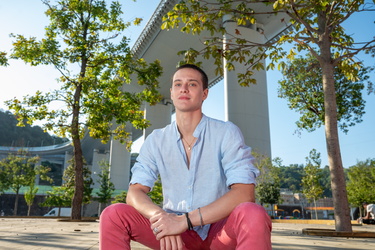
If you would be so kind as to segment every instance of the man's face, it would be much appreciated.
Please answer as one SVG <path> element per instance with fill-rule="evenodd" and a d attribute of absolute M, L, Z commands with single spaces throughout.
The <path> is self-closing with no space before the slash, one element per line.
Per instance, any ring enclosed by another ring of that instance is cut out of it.
<path fill-rule="evenodd" d="M 201 74 L 197 71 L 193 69 L 189 68 L 184 68 L 179 70 L 174 74 L 172 82 L 171 93 L 171 98 L 177 110 L 184 112 L 190 112 L 200 110 L 203 102 L 208 96 L 208 89 L 203 90 L 203 86 Z"/>

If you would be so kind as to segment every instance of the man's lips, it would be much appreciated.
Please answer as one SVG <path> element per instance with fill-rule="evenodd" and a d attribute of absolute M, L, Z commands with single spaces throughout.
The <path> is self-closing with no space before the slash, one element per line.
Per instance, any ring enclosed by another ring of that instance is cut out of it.
<path fill-rule="evenodd" d="M 189 100 L 190 98 L 186 96 L 181 96 L 177 99 L 182 100 Z"/>

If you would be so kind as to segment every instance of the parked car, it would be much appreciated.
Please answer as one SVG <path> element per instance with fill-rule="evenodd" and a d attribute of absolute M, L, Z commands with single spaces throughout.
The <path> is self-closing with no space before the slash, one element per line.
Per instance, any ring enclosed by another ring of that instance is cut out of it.
<path fill-rule="evenodd" d="M 71 215 L 71 208 L 69 207 L 61 207 L 60 210 L 60 216 L 65 216 L 70 217 Z M 52 209 L 47 213 L 43 216 L 58 216 L 59 212 L 59 208 L 54 208 Z"/>

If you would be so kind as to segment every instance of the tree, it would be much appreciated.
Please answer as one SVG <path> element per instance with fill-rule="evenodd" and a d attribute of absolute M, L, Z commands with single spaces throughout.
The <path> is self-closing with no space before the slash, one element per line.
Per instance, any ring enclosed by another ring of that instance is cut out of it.
<path fill-rule="evenodd" d="M 83 188 L 83 195 L 82 204 L 87 204 L 91 202 L 93 189 L 92 186 L 94 183 L 93 181 L 91 172 L 88 167 L 84 159 L 83 164 L 83 170 L 82 175 L 84 187 Z M 76 187 L 76 175 L 75 177 L 76 171 L 75 162 L 73 159 L 70 161 L 70 165 L 66 168 L 64 172 L 63 179 L 64 182 L 62 186 L 63 186 L 67 189 L 73 191 L 67 192 L 73 194 L 72 199 L 74 196 L 74 190 Z"/>
<path fill-rule="evenodd" d="M 303 191 L 301 185 L 301 180 L 304 174 L 304 164 L 291 164 L 288 166 L 279 166 L 280 172 L 280 187 L 288 189 L 296 193 Z M 324 166 L 326 167 L 322 168 L 321 177 L 319 180 L 319 182 L 323 188 L 323 197 L 332 197 L 331 184 L 330 175 L 330 171 L 328 166 Z"/>
<path fill-rule="evenodd" d="M 160 175 L 154 185 L 153 189 L 148 193 L 148 195 L 153 202 L 154 203 L 160 206 L 162 206 L 163 200 L 162 184 L 161 182 Z"/>
<path fill-rule="evenodd" d="M 309 201 L 309 202 L 313 201 L 314 202 L 315 212 L 315 218 L 318 219 L 316 203 L 316 200 L 320 198 L 323 192 L 323 189 L 319 182 L 320 177 L 321 179 L 321 174 L 320 163 L 321 165 L 320 154 L 314 149 L 310 151 L 309 157 L 306 157 L 307 163 L 304 169 L 304 175 L 302 179 L 303 193 L 305 196 Z"/>
<path fill-rule="evenodd" d="M 283 80 L 279 81 L 279 87 L 278 89 L 279 97 L 287 99 L 289 108 L 296 111 L 301 115 L 296 124 L 299 129 L 304 129 L 310 132 L 324 125 L 325 110 L 324 105 L 324 98 L 322 80 L 322 71 L 316 58 L 309 54 L 304 57 L 300 57 L 292 59 L 282 70 Z M 336 68 L 334 73 L 337 105 L 337 117 L 339 126 L 344 133 L 348 133 L 348 127 L 353 126 L 357 123 L 362 122 L 362 116 L 364 113 L 365 102 L 362 97 L 362 92 L 365 87 L 364 82 L 368 81 L 369 77 L 367 73 L 370 68 L 361 68 L 357 81 L 351 81 L 346 77 L 340 68 Z"/>
<path fill-rule="evenodd" d="M 279 204 L 280 200 L 280 188 L 279 183 L 272 182 L 270 183 L 259 183 L 256 188 L 257 194 L 256 192 L 259 201 L 261 205 L 266 204 L 270 204 L 272 212 L 272 216 L 275 215 L 274 206 L 275 204 Z"/>
<path fill-rule="evenodd" d="M 295 193 L 301 191 L 301 184 L 300 180 L 302 179 L 303 173 L 303 166 L 301 163 L 300 165 L 296 164 L 291 164 L 288 166 L 281 166 L 279 167 L 280 171 L 280 187 L 282 188 L 286 188 L 291 190 Z"/>
<path fill-rule="evenodd" d="M 144 113 L 140 106 L 145 102 L 155 105 L 160 99 L 160 95 L 157 91 L 158 85 L 157 79 L 161 73 L 161 68 L 158 61 L 148 64 L 141 58 L 134 58 L 128 45 L 128 39 L 119 35 L 132 23 L 126 23 L 119 17 L 122 13 L 120 3 L 113 1 L 108 8 L 105 0 L 58 0 L 54 6 L 47 0 L 41 0 L 47 7 L 46 15 L 50 18 L 50 23 L 46 28 L 45 38 L 38 41 L 36 37 L 26 38 L 21 35 L 12 35 L 16 39 L 11 55 L 12 59 L 20 59 L 31 66 L 46 65 L 51 65 L 62 74 L 59 80 L 62 88 L 46 93 L 36 92 L 34 96 L 25 96 L 22 101 L 15 99 L 7 101 L 8 108 L 14 111 L 21 124 L 25 120 L 31 124 L 37 120 L 44 121 L 44 129 L 71 139 L 74 149 L 75 171 L 75 188 L 72 203 L 72 219 L 81 220 L 81 205 L 83 201 L 84 186 L 83 175 L 83 162 L 81 141 L 87 129 L 91 137 L 101 139 L 105 142 L 112 138 L 126 144 L 129 149 L 131 142 L 130 134 L 126 129 L 127 122 L 138 129 L 142 129 L 150 125 L 144 118 Z M 123 87 L 124 82 L 129 84 L 133 80 L 137 81 L 139 86 L 131 89 Z M 141 19 L 136 18 L 134 23 L 138 25 Z M 51 105 L 59 101 L 59 105 Z"/>
<path fill-rule="evenodd" d="M 126 203 L 127 191 L 122 191 L 121 193 L 115 196 L 113 202 L 112 200 L 112 204 L 119 203 Z"/>
<path fill-rule="evenodd" d="M 323 188 L 323 197 L 332 197 L 331 181 L 330 177 L 330 173 L 329 166 L 325 165 L 323 169 L 322 167 L 321 177 L 319 181 L 320 183 Z M 346 177 L 346 172 L 345 175 Z"/>
<path fill-rule="evenodd" d="M 25 192 L 24 197 L 26 202 L 28 206 L 27 216 L 30 216 L 31 208 L 32 205 L 34 201 L 35 196 L 39 189 L 38 187 L 35 187 L 35 183 L 33 182 L 31 182 L 29 186 L 27 191 Z"/>
<path fill-rule="evenodd" d="M 273 205 L 279 203 L 280 197 L 280 177 L 279 179 L 280 172 L 279 168 L 275 166 L 269 157 L 262 154 L 256 152 L 252 152 L 255 159 L 254 166 L 257 167 L 260 172 L 260 176 L 257 180 L 256 193 L 257 200 L 262 204 L 270 204 L 273 210 Z M 278 158 L 273 161 L 279 165 L 280 161 Z"/>
<path fill-rule="evenodd" d="M 58 163 L 54 162 L 47 161 L 43 161 L 42 160 L 41 165 L 47 167 L 51 169 L 47 174 L 52 180 L 52 183 L 46 183 L 45 181 L 41 181 L 40 180 L 39 185 L 41 185 L 62 186 L 63 168 L 64 168 L 63 164 Z"/>
<path fill-rule="evenodd" d="M 368 159 L 364 161 L 359 161 L 355 166 L 351 166 L 348 170 L 348 177 L 349 179 L 347 184 L 348 196 L 350 204 L 357 207 L 362 207 L 363 202 L 375 202 L 374 184 L 375 182 L 375 159 Z"/>
<path fill-rule="evenodd" d="M 188 62 L 195 61 L 200 54 L 205 58 L 213 58 L 219 74 L 223 74 L 223 57 L 226 63 L 225 67 L 229 70 L 234 70 L 236 61 L 246 66 L 246 71 L 238 74 L 239 83 L 245 87 L 257 81 L 252 77 L 254 72 L 263 69 L 274 69 L 277 63 L 280 70 L 285 66 L 285 60 L 293 59 L 296 54 L 305 51 L 309 53 L 317 60 L 322 71 L 322 80 L 324 100 L 324 120 L 326 141 L 335 213 L 335 223 L 336 231 L 352 231 L 345 179 L 338 136 L 338 111 L 335 84 L 335 68 L 340 69 L 347 79 L 354 82 L 358 79 L 359 70 L 363 63 L 355 59 L 360 52 L 369 52 L 375 48 L 375 37 L 368 41 L 356 43 L 351 34 L 346 34 L 342 25 L 345 21 L 349 21 L 353 14 L 369 10 L 373 5 L 363 0 L 345 1 L 311 1 L 303 0 L 297 2 L 293 0 L 259 1 L 248 0 L 244 1 L 204 1 L 189 0 L 180 2 L 164 18 L 162 28 L 169 29 L 174 28 L 181 24 L 181 31 L 199 35 L 203 31 L 211 31 L 211 37 L 203 40 L 204 48 L 199 51 L 193 48 L 182 52 Z M 263 44 L 253 41 L 248 37 L 244 37 L 238 29 L 233 32 L 226 31 L 225 26 L 220 25 L 224 16 L 240 25 L 255 24 L 261 16 L 281 14 L 280 21 L 285 23 L 285 32 L 278 37 Z M 286 44 L 291 45 L 289 53 L 283 50 L 282 46 Z M 223 48 L 224 34 L 228 37 Z M 269 60 L 267 67 L 263 64 L 265 59 Z M 264 10 L 259 11 L 259 6 L 265 6 Z"/>
<path fill-rule="evenodd" d="M 63 176 L 63 182 L 62 186 L 52 188 L 52 191 L 47 191 L 47 196 L 45 201 L 40 205 L 45 206 L 55 206 L 59 208 L 58 215 L 59 217 L 61 208 L 62 207 L 72 206 L 72 198 L 73 198 L 76 185 L 75 184 L 75 173 L 74 160 L 70 160 L 70 164 L 65 170 Z M 91 187 L 93 183 L 91 176 L 91 172 L 85 164 L 83 167 L 83 171 L 82 175 L 84 183 L 82 204 L 87 204 L 91 202 L 93 188 Z"/>
<path fill-rule="evenodd" d="M 0 51 L 0 66 L 7 66 L 8 64 L 8 60 L 6 56 L 7 56 L 6 52 Z"/>
<path fill-rule="evenodd" d="M 53 207 L 58 207 L 58 217 L 60 216 L 61 208 L 62 207 L 66 207 L 71 206 L 72 200 L 72 198 L 74 190 L 65 186 L 54 186 L 53 188 L 52 186 L 52 191 L 47 191 L 47 195 L 45 201 L 39 204 L 42 206 Z"/>
<path fill-rule="evenodd" d="M 11 182 L 10 184 L 10 179 L 8 178 L 8 174 L 6 164 L 7 163 L 3 160 L 1 160 L 0 163 L 0 195 L 4 193 L 4 191 L 10 188 Z"/>
<path fill-rule="evenodd" d="M 99 203 L 98 211 L 98 215 L 99 217 L 102 211 L 105 207 L 106 203 L 108 203 L 112 196 L 113 192 L 115 189 L 115 185 L 111 182 L 110 178 L 110 174 L 109 167 L 110 169 L 109 162 L 107 161 L 102 161 L 98 164 L 103 167 L 101 167 L 101 173 L 97 176 L 99 176 L 98 182 L 100 185 L 99 191 L 97 194 L 98 197 L 96 199 Z M 104 206 L 102 209 L 102 204 L 104 204 Z"/>
<path fill-rule="evenodd" d="M 9 187 L 16 193 L 16 197 L 13 211 L 14 215 L 17 215 L 19 195 L 19 192 L 22 187 L 31 185 L 31 183 L 35 182 L 36 176 L 39 175 L 41 179 L 49 179 L 46 174 L 49 170 L 49 168 L 46 168 L 40 165 L 35 165 L 40 161 L 38 156 L 31 157 L 26 150 L 21 150 L 14 154 L 9 154 L 7 158 L 4 158 L 1 162 L 7 177 L 9 181 Z"/>

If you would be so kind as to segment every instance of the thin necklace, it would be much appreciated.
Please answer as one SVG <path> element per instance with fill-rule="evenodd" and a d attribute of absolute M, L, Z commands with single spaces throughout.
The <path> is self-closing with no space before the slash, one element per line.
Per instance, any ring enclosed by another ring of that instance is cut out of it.
<path fill-rule="evenodd" d="M 195 137 L 193 137 L 193 139 L 191 143 L 190 144 L 183 138 L 185 137 L 182 137 L 183 141 L 185 141 L 188 146 L 188 151 L 192 150 L 191 149 L 191 146 L 193 143 L 195 139 Z"/>

